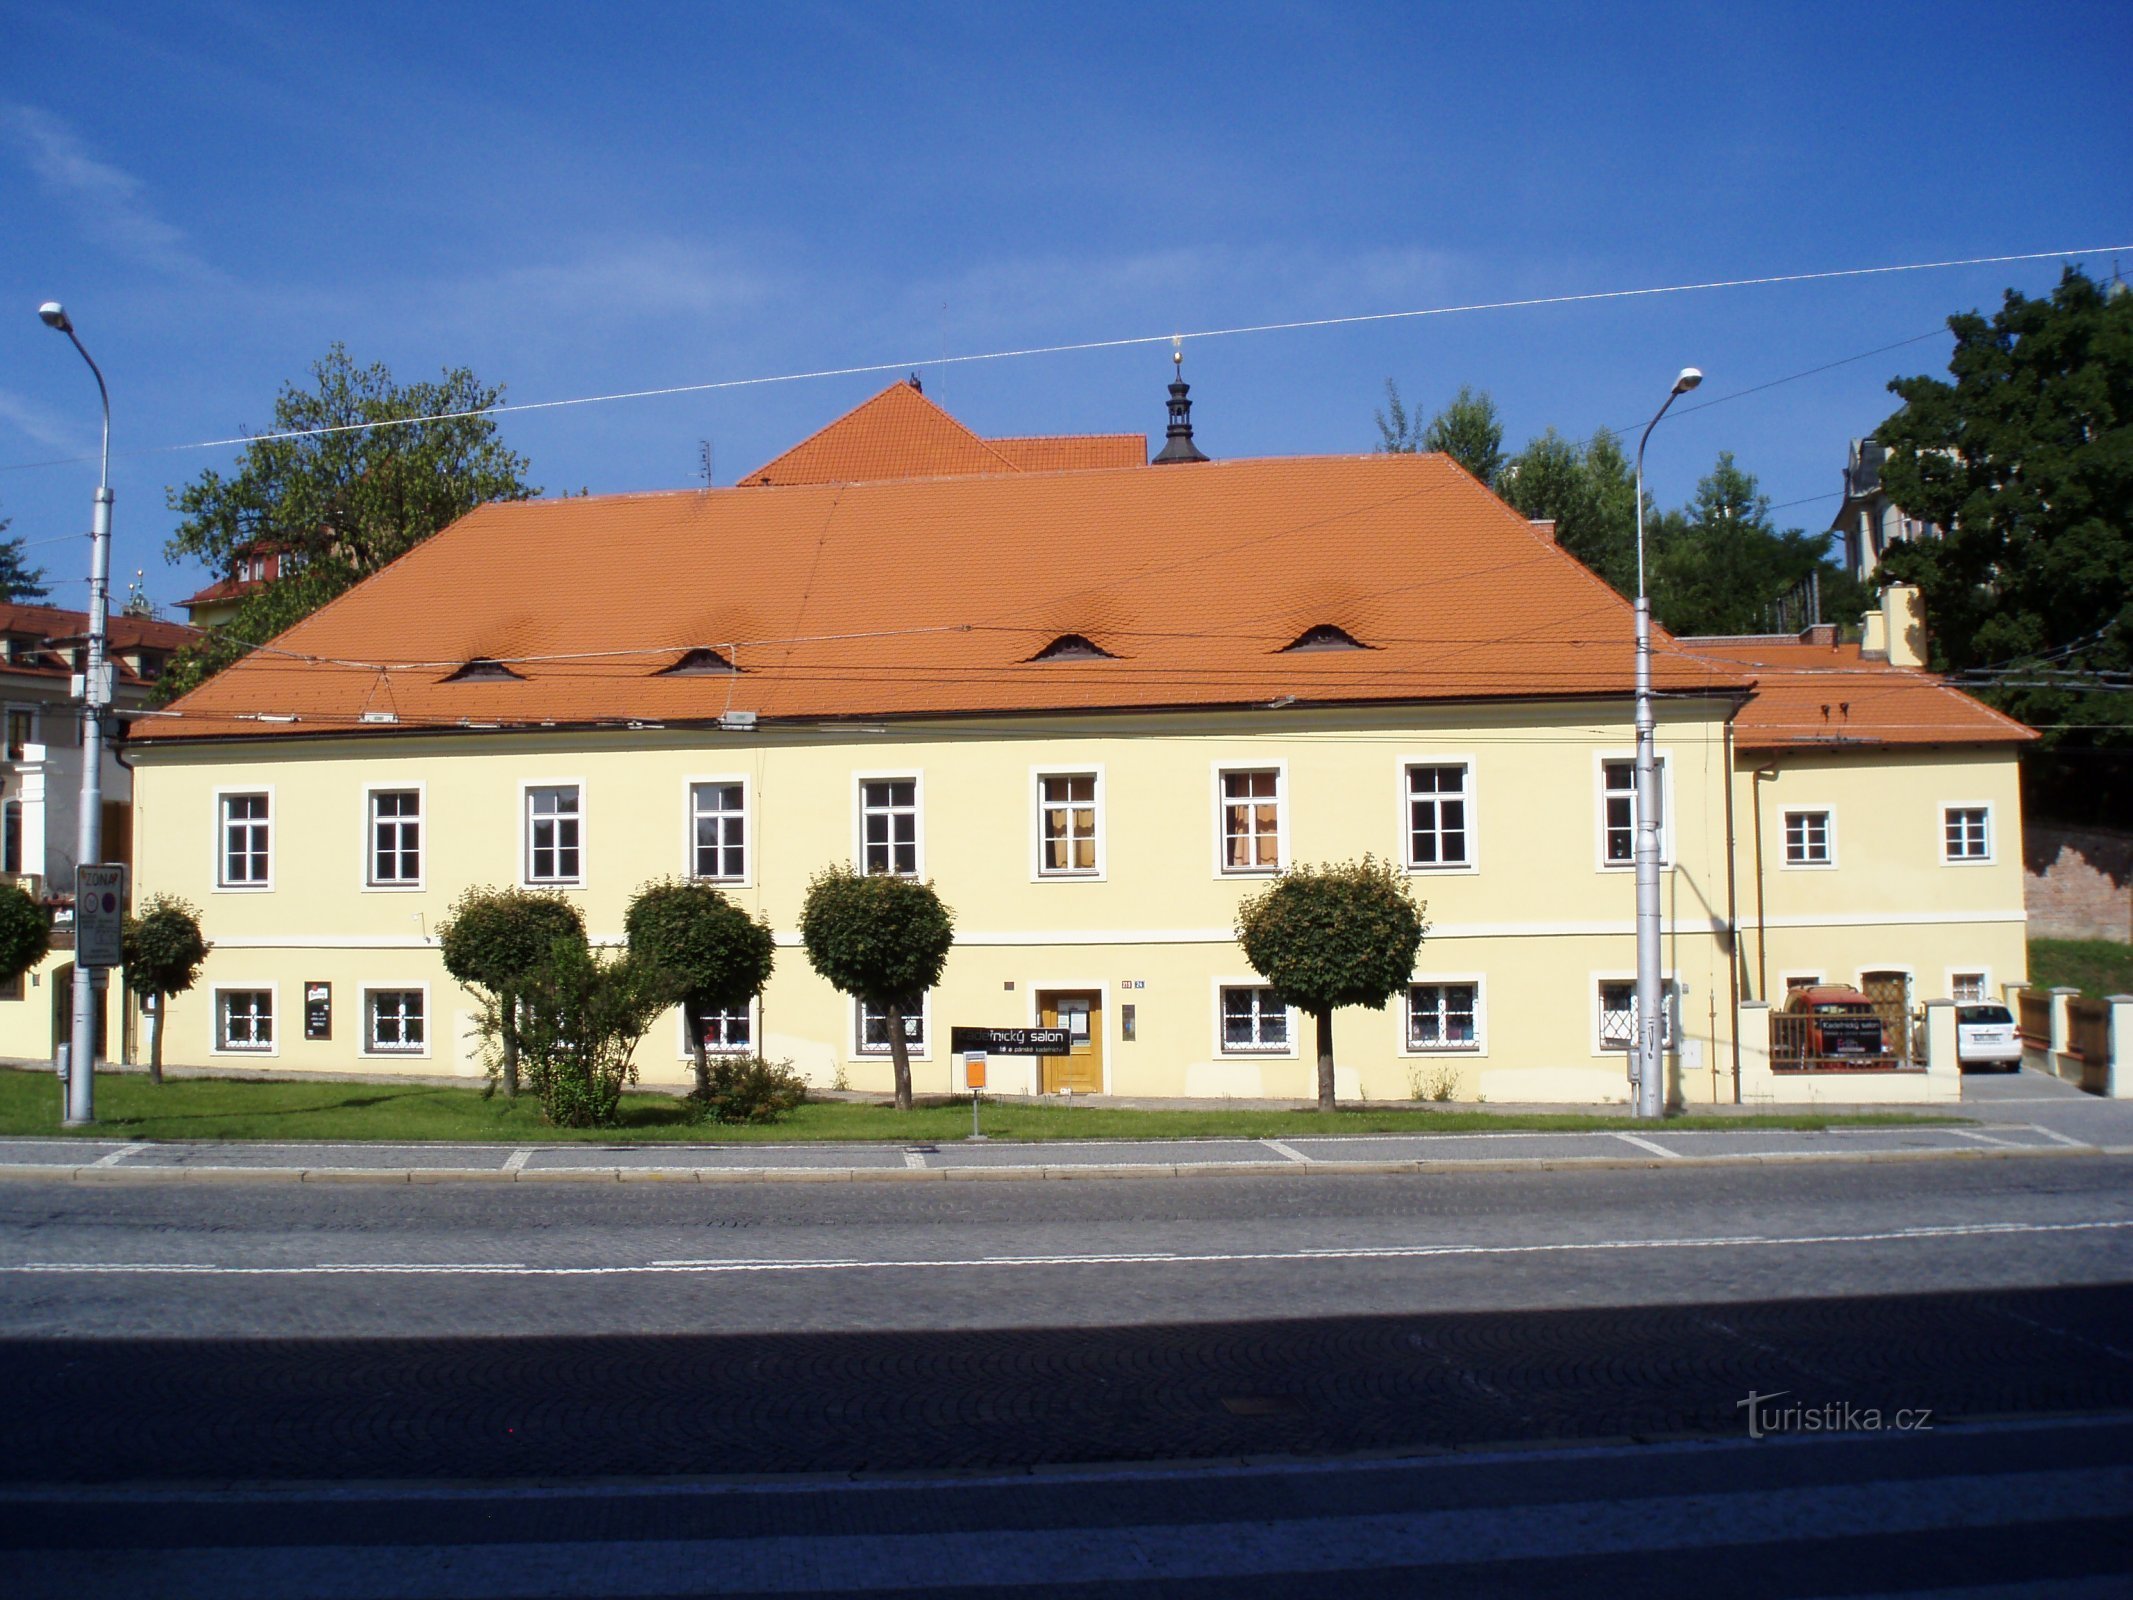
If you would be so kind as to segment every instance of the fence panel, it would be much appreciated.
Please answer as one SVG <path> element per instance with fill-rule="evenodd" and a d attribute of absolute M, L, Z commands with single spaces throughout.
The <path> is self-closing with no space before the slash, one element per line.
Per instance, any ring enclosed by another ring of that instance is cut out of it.
<path fill-rule="evenodd" d="M 2025 989 L 2019 993 L 2017 1000 L 2017 1013 L 2020 1034 L 2024 1043 L 2039 1049 L 2049 1048 L 2050 1039 L 2050 997 L 2046 993 Z"/>

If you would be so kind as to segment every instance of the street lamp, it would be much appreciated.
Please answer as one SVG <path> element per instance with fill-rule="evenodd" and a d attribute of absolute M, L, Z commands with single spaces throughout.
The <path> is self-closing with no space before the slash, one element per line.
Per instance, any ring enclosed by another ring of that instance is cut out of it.
<path fill-rule="evenodd" d="M 1665 1106 L 1663 1052 L 1664 1001 L 1661 973 L 1660 841 L 1655 754 L 1655 721 L 1651 679 L 1650 606 L 1646 585 L 1644 527 L 1643 463 L 1646 443 L 1674 400 L 1702 382 L 1701 371 L 1685 367 L 1641 438 L 1635 463 L 1637 586 L 1635 609 L 1635 919 L 1637 1032 L 1635 1051 L 1636 1115 L 1649 1118 L 1663 1117 Z"/>
<path fill-rule="evenodd" d="M 112 491 L 109 485 L 110 408 L 104 376 L 79 339 L 61 303 L 47 301 L 38 312 L 45 325 L 67 335 L 95 377 L 102 405 L 103 422 L 100 473 L 93 511 L 88 644 L 82 703 L 82 770 L 76 856 L 77 868 L 101 862 L 101 766 L 103 755 L 103 715 L 110 696 L 105 668 Z M 72 1127 L 93 1122 L 93 1073 L 95 1042 L 96 991 L 93 972 L 82 963 L 77 947 L 72 986 L 71 1043 L 64 1123 Z M 79 892 L 75 909 L 77 936 L 83 918 Z"/>

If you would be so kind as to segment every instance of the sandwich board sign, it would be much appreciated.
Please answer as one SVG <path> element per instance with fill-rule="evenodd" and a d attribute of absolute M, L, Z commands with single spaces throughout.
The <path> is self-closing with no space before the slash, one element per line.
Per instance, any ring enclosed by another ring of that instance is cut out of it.
<path fill-rule="evenodd" d="M 75 922 L 76 961 L 85 968 L 116 968 L 124 965 L 123 934 L 126 903 L 126 866 L 118 864 L 84 864 L 76 869 Z"/>

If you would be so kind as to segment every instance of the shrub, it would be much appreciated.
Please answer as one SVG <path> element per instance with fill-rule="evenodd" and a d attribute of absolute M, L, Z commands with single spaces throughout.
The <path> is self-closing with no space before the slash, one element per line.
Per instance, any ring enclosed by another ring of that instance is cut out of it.
<path fill-rule="evenodd" d="M 473 886 L 458 898 L 436 930 L 444 965 L 453 979 L 484 994 L 499 1051 L 495 1071 L 506 1097 L 516 1097 L 519 1085 L 518 990 L 531 973 L 548 961 L 557 941 L 585 943 L 582 913 L 558 892 Z"/>
<path fill-rule="evenodd" d="M 0 884 L 0 982 L 13 982 L 44 958 L 50 948 L 50 914 L 17 884 Z"/>
<path fill-rule="evenodd" d="M 556 939 L 545 960 L 520 979 L 514 990 L 519 1061 L 527 1084 L 539 1098 L 545 1120 L 558 1127 L 584 1128 L 616 1126 L 623 1086 L 636 1080 L 635 1049 L 652 1023 L 671 1002 L 671 986 L 664 972 L 636 955 L 601 957 L 577 939 Z M 492 1001 L 482 1023 L 484 1037 L 502 1039 L 502 1007 Z"/>
<path fill-rule="evenodd" d="M 723 1124 L 763 1124 L 777 1121 L 807 1100 L 807 1082 L 786 1062 L 770 1062 L 761 1057 L 725 1056 L 713 1058 L 700 1099 L 706 1115 Z"/>

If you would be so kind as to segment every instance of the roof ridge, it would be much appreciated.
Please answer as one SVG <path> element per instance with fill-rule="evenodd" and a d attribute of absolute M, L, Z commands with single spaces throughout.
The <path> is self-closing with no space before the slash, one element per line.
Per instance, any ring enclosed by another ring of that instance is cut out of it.
<path fill-rule="evenodd" d="M 946 423 L 966 440 L 991 457 L 1007 472 L 1020 472 L 1020 468 L 984 438 L 907 380 L 897 380 L 786 449 L 739 480 L 735 486 L 774 486 L 775 481 L 766 477 L 780 463 L 795 457 L 823 440 L 870 408 L 881 404 L 900 391 L 910 399 L 919 402 L 934 418 Z"/>

